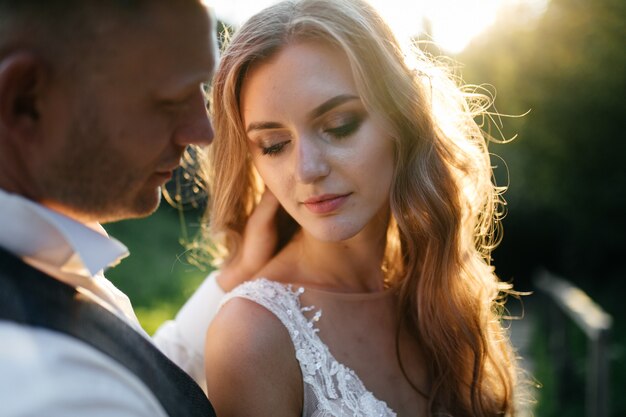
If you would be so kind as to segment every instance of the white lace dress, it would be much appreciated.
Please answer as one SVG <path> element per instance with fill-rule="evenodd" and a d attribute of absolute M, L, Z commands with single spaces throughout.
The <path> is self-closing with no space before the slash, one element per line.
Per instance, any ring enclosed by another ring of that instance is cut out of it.
<path fill-rule="evenodd" d="M 224 297 L 222 305 L 235 297 L 248 299 L 266 308 L 278 318 L 289 332 L 303 376 L 304 397 L 303 402 L 303 417 L 337 417 L 341 416 L 368 417 L 385 417 L 397 415 L 382 401 L 377 399 L 366 388 L 354 371 L 335 360 L 328 348 L 317 335 L 318 330 L 314 324 L 321 318 L 321 311 L 316 312 L 311 320 L 307 319 L 303 313 L 313 311 L 314 307 L 301 307 L 299 296 L 305 291 L 302 287 L 295 291 L 289 286 L 265 279 L 258 279 L 240 285 Z"/>

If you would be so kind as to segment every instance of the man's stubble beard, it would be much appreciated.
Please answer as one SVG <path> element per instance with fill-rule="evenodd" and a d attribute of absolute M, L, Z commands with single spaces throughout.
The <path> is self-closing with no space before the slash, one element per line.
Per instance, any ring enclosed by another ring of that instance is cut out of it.
<path fill-rule="evenodd" d="M 112 145 L 109 137 L 111 133 L 104 129 L 94 110 L 82 113 L 70 130 L 65 144 L 50 165 L 50 172 L 46 173 L 42 182 L 42 191 L 46 196 L 46 200 L 54 202 L 69 215 L 84 221 L 97 221 L 102 223 L 137 217 L 147 216 L 156 210 L 160 201 L 161 190 L 156 188 L 150 194 L 148 190 L 140 190 L 144 179 L 134 174 L 129 156 Z"/>

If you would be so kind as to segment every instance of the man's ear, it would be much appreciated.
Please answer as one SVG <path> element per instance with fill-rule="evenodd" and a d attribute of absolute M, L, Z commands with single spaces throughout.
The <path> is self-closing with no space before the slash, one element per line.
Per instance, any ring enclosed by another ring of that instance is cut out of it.
<path fill-rule="evenodd" d="M 46 77 L 46 68 L 42 60 L 32 53 L 26 52 L 17 52 L 6 56 L 0 62 L 0 129 L 12 136 L 30 137 L 36 130 L 37 124 L 40 118 L 39 108 L 42 91 Z"/>

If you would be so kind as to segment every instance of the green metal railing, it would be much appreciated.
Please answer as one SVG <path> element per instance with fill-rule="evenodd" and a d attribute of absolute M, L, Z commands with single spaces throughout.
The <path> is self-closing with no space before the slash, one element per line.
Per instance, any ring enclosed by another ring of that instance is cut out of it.
<path fill-rule="evenodd" d="M 560 336 L 559 331 L 565 328 L 563 316 L 568 317 L 583 331 L 588 340 L 586 386 L 585 408 L 587 417 L 609 417 L 609 341 L 612 324 L 612 318 L 583 291 L 564 279 L 543 270 L 535 274 L 534 281 L 535 286 L 552 300 L 564 314 L 557 317 L 557 323 L 550 336 L 563 346 L 557 346 L 557 351 L 564 352 L 568 349 L 565 338 Z"/>

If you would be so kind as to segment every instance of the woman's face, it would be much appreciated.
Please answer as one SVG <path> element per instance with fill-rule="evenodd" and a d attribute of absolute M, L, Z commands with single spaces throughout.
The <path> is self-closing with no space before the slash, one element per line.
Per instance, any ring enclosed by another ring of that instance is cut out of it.
<path fill-rule="evenodd" d="M 252 67 L 243 84 L 241 95 L 241 109 L 250 152 L 255 166 L 266 185 L 274 194 L 285 209 L 306 231 L 322 241 L 339 241 L 348 239 L 365 230 L 377 233 L 386 230 L 389 213 L 389 193 L 393 175 L 394 153 L 392 140 L 379 121 L 367 112 L 359 96 L 347 58 L 341 51 L 321 43 L 305 42 L 288 45 L 269 60 Z"/>

